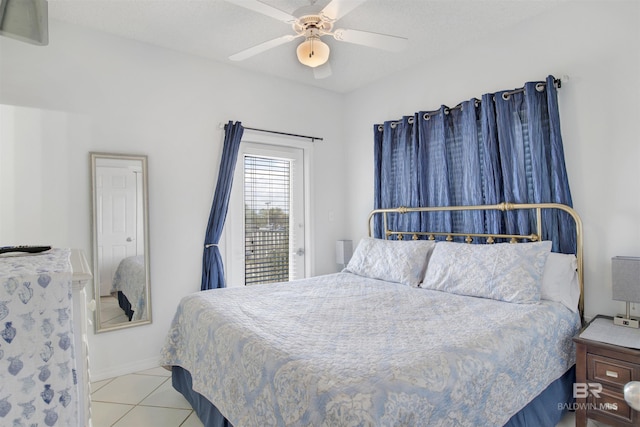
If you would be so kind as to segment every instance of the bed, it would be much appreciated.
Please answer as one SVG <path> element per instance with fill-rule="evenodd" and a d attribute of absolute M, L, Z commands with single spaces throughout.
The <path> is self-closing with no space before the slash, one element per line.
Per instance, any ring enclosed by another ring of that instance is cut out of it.
<path fill-rule="evenodd" d="M 113 278 L 111 294 L 118 299 L 119 305 L 128 317 L 129 321 L 133 321 L 145 319 L 146 305 L 145 297 L 146 289 L 146 271 L 144 255 L 125 257 L 119 264 Z"/>
<path fill-rule="evenodd" d="M 582 318 L 582 243 L 580 219 L 570 207 L 551 204 L 527 205 L 503 205 L 446 208 L 453 210 L 471 209 L 498 210 L 527 209 L 537 221 L 533 233 L 525 236 L 396 231 L 386 229 L 386 214 L 435 211 L 442 208 L 404 208 L 373 211 L 372 215 L 383 215 L 387 239 L 362 239 L 346 269 L 340 273 L 285 283 L 213 290 L 186 296 L 179 304 L 161 355 L 161 364 L 172 369 L 173 386 L 188 399 L 205 425 L 264 426 L 335 426 L 506 425 L 555 426 L 572 401 L 575 355 L 572 337 L 580 330 Z M 577 246 L 576 255 L 550 254 L 550 242 L 540 241 L 542 210 L 556 209 L 571 215 L 576 222 Z M 491 246 L 455 242 L 460 239 L 468 241 L 495 241 Z M 451 262 L 464 264 L 464 268 L 450 268 Z M 523 242 L 514 245 L 503 241 Z"/>

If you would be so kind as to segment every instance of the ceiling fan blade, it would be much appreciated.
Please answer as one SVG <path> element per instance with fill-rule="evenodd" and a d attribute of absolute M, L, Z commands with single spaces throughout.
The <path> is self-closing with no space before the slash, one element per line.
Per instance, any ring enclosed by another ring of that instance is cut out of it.
<path fill-rule="evenodd" d="M 242 51 L 237 53 L 230 56 L 229 59 L 235 61 L 241 61 L 248 58 L 293 40 L 296 38 L 300 37 L 300 35 L 286 35 L 278 38 L 267 41 Z"/>
<path fill-rule="evenodd" d="M 334 31 L 333 36 L 336 40 L 385 50 L 390 51 L 401 51 L 407 48 L 408 39 L 406 38 L 357 30 L 347 29 L 339 29 Z"/>
<path fill-rule="evenodd" d="M 332 75 L 332 70 L 330 65 L 328 61 L 326 63 L 320 66 L 313 68 L 313 72 L 315 79 L 324 79 Z"/>
<path fill-rule="evenodd" d="M 262 14 L 287 23 L 291 23 L 296 22 L 297 18 L 289 14 L 257 0 L 224 0 L 231 3 L 236 5 Z"/>
<path fill-rule="evenodd" d="M 332 21 L 336 21 L 338 20 L 367 0 L 333 0 L 321 11 L 321 15 L 322 15 Z"/>

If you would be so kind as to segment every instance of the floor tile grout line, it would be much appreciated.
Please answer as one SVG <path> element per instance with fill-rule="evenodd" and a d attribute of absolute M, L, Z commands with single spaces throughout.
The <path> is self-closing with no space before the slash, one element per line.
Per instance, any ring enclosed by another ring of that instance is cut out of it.
<path fill-rule="evenodd" d="M 138 406 L 150 408 L 162 408 L 180 410 L 194 410 L 191 408 L 177 407 L 173 406 L 155 405 L 143 404 L 139 404 L 134 406 Z"/>
<path fill-rule="evenodd" d="M 194 411 L 193 409 L 192 409 L 185 419 L 180 423 L 178 427 L 180 427 L 184 426 L 188 419 L 193 415 Z"/>
<path fill-rule="evenodd" d="M 169 378 L 168 378 L 163 381 L 155 388 L 149 393 L 136 403 L 128 403 L 116 402 L 104 400 L 98 400 L 93 398 L 93 390 L 92 392 L 91 401 L 94 402 L 109 403 L 114 404 L 129 405 L 129 406 L 133 405 L 133 407 L 138 406 L 150 406 L 148 405 L 141 405 L 141 403 L 162 386 Z M 113 377 L 109 382 L 109 383 L 114 380 L 119 377 Z M 136 375 L 135 373 L 133 374 L 129 374 L 132 375 Z M 106 386 L 108 383 L 104 385 Z M 162 376 L 157 376 L 160 377 Z"/>
<path fill-rule="evenodd" d="M 144 401 L 157 391 L 169 381 L 172 379 L 170 373 L 167 375 L 158 374 L 147 372 L 156 368 L 152 368 L 144 371 L 135 372 L 129 375 L 160 377 L 164 379 L 160 384 L 151 391 L 136 404 L 126 403 L 112 402 L 104 400 L 96 400 L 92 399 L 93 402 L 112 405 L 122 405 L 127 406 L 130 408 L 109 426 L 112 427 L 121 421 L 133 411 L 136 407 L 147 408 L 158 408 L 179 411 L 186 411 L 185 418 L 177 424 L 177 427 L 185 426 L 187 422 L 196 412 L 191 408 L 184 408 L 168 406 L 153 405 L 143 404 Z M 95 390 L 92 390 L 92 393 L 101 389 L 109 384 L 120 376 L 115 377 L 102 380 L 95 382 L 105 382 L 100 387 Z M 200 419 L 195 415 L 198 420 Z"/>
<path fill-rule="evenodd" d="M 151 405 L 147 404 L 143 404 L 143 402 L 159 389 L 161 387 L 171 379 L 170 377 L 167 377 L 165 381 L 164 381 L 154 390 L 147 396 L 140 401 L 136 406 L 151 407 L 162 408 L 173 409 L 190 410 L 194 410 L 191 408 L 182 408 L 167 406 Z"/>
<path fill-rule="evenodd" d="M 137 405 L 133 405 L 132 407 L 119 418 L 112 423 L 110 427 L 112 427 L 116 424 L 121 420 L 134 409 Z"/>
<path fill-rule="evenodd" d="M 104 403 L 115 405 L 119 405 L 130 406 L 130 409 L 124 413 L 109 426 L 112 427 L 122 420 L 137 407 L 150 408 L 157 408 L 183 411 L 187 411 L 186 417 L 178 424 L 178 427 L 183 426 L 184 424 L 195 411 L 191 408 L 192 409 L 180 408 L 176 408 L 164 406 L 137 405 L 123 404 L 112 402 L 99 402 Z"/>
<path fill-rule="evenodd" d="M 136 406 L 141 405 L 143 401 L 149 397 L 161 387 L 168 379 L 163 380 L 161 383 L 141 400 L 136 404 Z"/>
<path fill-rule="evenodd" d="M 113 380 L 118 377 L 113 377 L 115 378 L 111 378 L 95 382 L 90 384 L 91 394 L 101 389 L 113 381 Z M 99 382 L 105 382 L 102 385 L 94 390 L 94 385 L 92 385 Z"/>
<path fill-rule="evenodd" d="M 142 371 L 140 372 L 136 372 L 130 375 L 148 376 L 153 376 L 167 378 L 171 378 L 171 374 L 172 373 L 168 372 L 168 375 L 155 374 L 143 373 L 146 371 Z"/>

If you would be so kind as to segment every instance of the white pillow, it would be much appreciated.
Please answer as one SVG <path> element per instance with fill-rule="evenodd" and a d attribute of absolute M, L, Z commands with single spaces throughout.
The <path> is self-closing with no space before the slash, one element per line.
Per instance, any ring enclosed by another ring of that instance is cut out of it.
<path fill-rule="evenodd" d="M 389 240 L 369 238 L 364 238 L 359 243 L 345 270 L 358 275 L 371 278 L 400 283 L 416 287 L 420 284 L 424 276 L 429 256 L 435 245 L 435 241 L 421 240 Z"/>
<path fill-rule="evenodd" d="M 438 242 L 431 256 L 422 288 L 438 290 L 456 294 L 487 298 L 517 303 L 537 303 L 540 299 L 540 291 L 545 262 L 551 249 L 551 241 L 524 243 L 473 244 L 449 242 Z"/>
<path fill-rule="evenodd" d="M 578 307 L 580 295 L 580 289 L 577 271 L 577 260 L 574 254 L 564 254 L 551 252 L 548 257 L 545 265 L 541 290 L 541 298 L 561 303 L 574 312 L 578 312 Z"/>

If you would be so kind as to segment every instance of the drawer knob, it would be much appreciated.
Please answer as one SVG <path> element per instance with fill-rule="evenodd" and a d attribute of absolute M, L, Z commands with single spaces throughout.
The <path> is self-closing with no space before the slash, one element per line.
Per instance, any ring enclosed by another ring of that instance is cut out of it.
<path fill-rule="evenodd" d="M 614 371 L 606 370 L 605 375 L 606 373 L 606 376 L 614 378 L 618 378 L 618 373 Z"/>
<path fill-rule="evenodd" d="M 632 381 L 627 383 L 624 387 L 624 399 L 632 408 L 636 410 L 640 410 L 640 381 Z"/>

